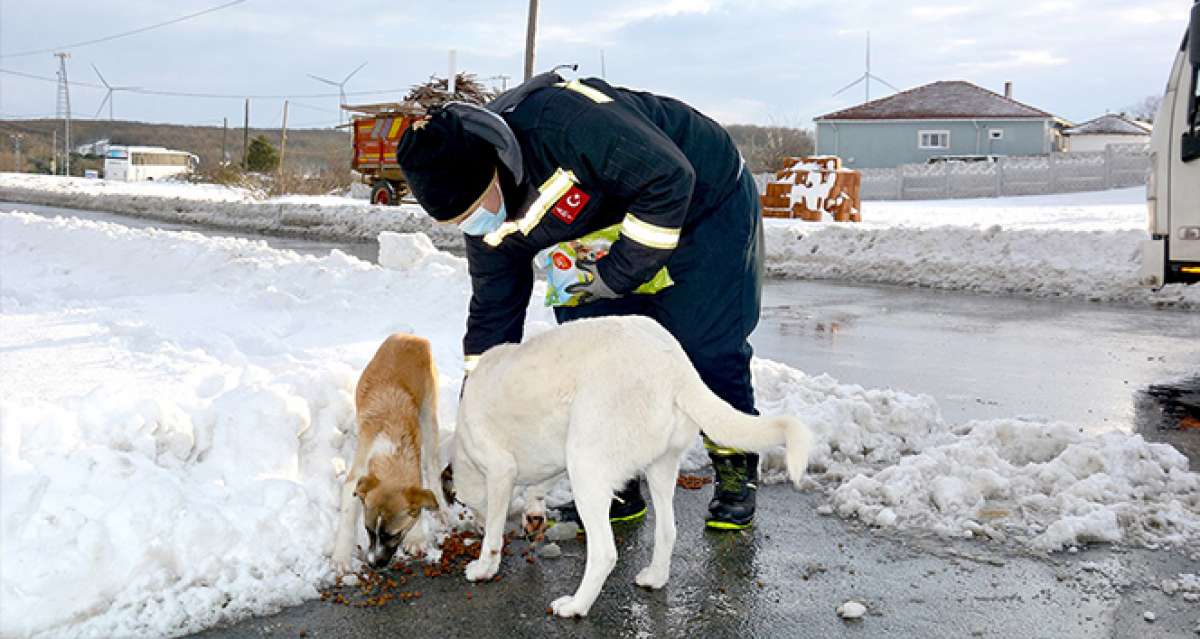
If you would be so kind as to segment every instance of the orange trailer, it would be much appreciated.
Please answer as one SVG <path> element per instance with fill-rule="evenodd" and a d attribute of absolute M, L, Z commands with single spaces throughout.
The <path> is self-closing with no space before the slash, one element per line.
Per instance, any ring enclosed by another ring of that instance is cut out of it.
<path fill-rule="evenodd" d="M 347 105 L 342 108 L 353 113 L 350 125 L 353 135 L 352 168 L 361 175 L 361 181 L 371 187 L 370 200 L 373 204 L 386 205 L 396 205 L 410 191 L 396 160 L 396 151 L 400 138 L 411 123 L 422 116 L 424 110 L 416 103 L 383 103 L 363 105 Z"/>

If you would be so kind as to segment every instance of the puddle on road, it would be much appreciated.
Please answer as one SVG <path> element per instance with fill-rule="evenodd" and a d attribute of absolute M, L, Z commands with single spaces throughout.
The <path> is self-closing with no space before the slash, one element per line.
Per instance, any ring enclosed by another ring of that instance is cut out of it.
<path fill-rule="evenodd" d="M 1137 394 L 1135 428 L 1146 440 L 1171 444 L 1189 458 L 1191 471 L 1200 471 L 1200 375 L 1172 383 L 1152 384 Z"/>
<path fill-rule="evenodd" d="M 760 317 L 762 322 L 771 324 L 776 327 L 780 336 L 789 337 L 810 335 L 817 337 L 834 337 L 854 327 L 856 317 L 849 313 L 822 313 L 820 318 L 810 311 L 799 306 L 786 304 L 763 306 Z"/>

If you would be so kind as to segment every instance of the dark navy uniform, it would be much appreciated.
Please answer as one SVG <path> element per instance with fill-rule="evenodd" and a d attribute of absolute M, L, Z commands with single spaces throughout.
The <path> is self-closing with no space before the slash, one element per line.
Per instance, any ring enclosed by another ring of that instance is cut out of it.
<path fill-rule="evenodd" d="M 465 236 L 473 292 L 463 349 L 469 362 L 496 344 L 521 341 L 525 313 L 535 277 L 531 261 L 540 250 L 619 223 L 621 235 L 597 266 L 602 281 L 624 297 L 555 310 L 559 321 L 598 315 L 641 314 L 655 318 L 678 339 L 707 385 L 720 397 L 742 412 L 756 413 L 749 369 L 752 350 L 747 340 L 759 319 L 763 253 L 761 222 L 755 185 L 730 137 L 719 125 L 678 100 L 614 87 L 596 78 L 566 82 L 552 74 L 542 74 L 499 98 L 487 107 L 502 117 L 516 136 L 523 159 L 524 179 L 517 185 L 510 174 L 501 170 L 501 184 L 508 210 L 522 213 L 484 237 Z M 653 296 L 630 293 L 651 278 L 665 265 L 675 283 Z"/>

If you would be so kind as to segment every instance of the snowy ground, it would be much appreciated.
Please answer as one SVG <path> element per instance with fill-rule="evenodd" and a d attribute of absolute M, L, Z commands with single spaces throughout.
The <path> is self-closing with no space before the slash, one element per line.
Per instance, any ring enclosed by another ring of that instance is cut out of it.
<path fill-rule="evenodd" d="M 1144 188 L 1046 196 L 898 202 L 874 201 L 864 203 L 862 224 L 817 223 L 777 220 L 767 221 L 767 266 L 772 276 L 847 280 L 1039 297 L 1061 297 L 1130 304 L 1200 309 L 1200 287 L 1169 286 L 1155 293 L 1139 284 L 1140 241 L 1146 238 Z M 364 200 L 327 196 L 255 200 L 242 190 L 182 183 L 114 183 L 98 180 L 0 173 L 0 200 L 102 210 L 169 221 L 203 224 L 246 231 L 371 241 L 382 232 L 425 232 L 439 248 L 459 248 L 462 238 L 455 230 L 434 224 L 415 206 L 373 207 Z"/>
<path fill-rule="evenodd" d="M 319 258 L 269 248 L 261 243 L 10 212 L 0 214 L 0 594 L 0 636 L 94 636 L 179 634 L 311 598 L 328 578 L 338 482 L 353 446 L 352 384 L 380 341 L 391 331 L 409 331 L 431 338 L 441 376 L 441 424 L 451 429 L 461 371 L 460 345 L 469 285 L 463 260 L 435 250 L 423 236 L 383 236 L 379 267 L 338 252 Z M 759 359 L 753 364 L 760 409 L 769 414 L 788 410 L 807 420 L 818 435 L 810 488 L 828 495 L 830 510 L 877 525 L 1012 540 L 1043 551 L 1096 540 L 1152 546 L 1200 540 L 1200 478 L 1175 449 L 1121 433 L 1085 433 L 1077 425 L 1009 419 L 946 424 L 933 398 L 863 388 Z M 529 311 L 529 331 L 549 329 L 549 314 L 535 305 Z M 779 455 L 767 457 L 768 475 L 779 478 Z"/>

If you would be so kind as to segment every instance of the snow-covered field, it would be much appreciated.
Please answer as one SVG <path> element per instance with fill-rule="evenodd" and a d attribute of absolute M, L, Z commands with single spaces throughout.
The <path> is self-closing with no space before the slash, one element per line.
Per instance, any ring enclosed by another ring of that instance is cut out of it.
<path fill-rule="evenodd" d="M 387 333 L 406 330 L 431 338 L 441 375 L 441 426 L 451 430 L 461 372 L 460 343 L 469 287 L 463 260 L 437 251 L 423 235 L 383 235 L 380 267 L 337 252 L 318 258 L 269 248 L 262 243 L 4 211 L 0 216 L 0 609 L 0 636 L 171 636 L 311 598 L 333 576 L 329 567 L 338 485 L 353 446 L 353 387 L 358 373 Z M 761 410 L 793 412 L 810 422 L 818 436 L 809 488 L 828 492 L 832 511 L 877 525 L 1009 539 L 1046 551 L 1093 540 L 1152 545 L 1200 541 L 1200 478 L 1174 448 L 1118 432 L 1094 434 L 1072 425 L 1009 420 L 947 424 L 933 398 L 840 383 L 827 376 L 814 377 L 770 361 L 756 360 L 753 371 Z M 550 329 L 550 315 L 534 304 L 528 318 L 530 332 Z M 778 454 L 767 456 L 768 475 L 779 477 Z"/>
<path fill-rule="evenodd" d="M 900 202 L 872 201 L 864 203 L 862 224 L 773 220 L 767 221 L 767 268 L 777 277 L 835 279 L 1040 297 L 1054 297 L 1192 309 L 1200 308 L 1200 287 L 1169 286 L 1156 293 L 1139 284 L 1140 241 L 1146 238 L 1144 188 L 1045 196 Z M 419 207 L 409 205 L 393 208 L 371 207 L 365 200 L 337 197 L 289 197 L 257 201 L 241 190 L 181 183 L 115 183 L 98 180 L 0 173 L 0 199 L 107 211 L 176 222 L 204 224 L 252 232 L 286 233 L 306 237 L 372 240 L 382 232 L 425 232 L 440 249 L 461 246 L 461 237 L 454 229 L 432 223 Z"/>

